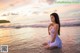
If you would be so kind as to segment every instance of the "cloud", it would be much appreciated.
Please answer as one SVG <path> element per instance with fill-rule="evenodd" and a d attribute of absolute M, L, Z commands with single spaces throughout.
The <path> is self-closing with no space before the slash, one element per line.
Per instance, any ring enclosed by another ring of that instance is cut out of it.
<path fill-rule="evenodd" d="M 0 4 L 1 2 L 5 3 L 3 2 L 9 2 L 11 0 L 0 0 Z"/>
<path fill-rule="evenodd" d="M 11 7 L 19 6 L 26 5 L 31 5 L 35 7 L 39 7 L 38 6 L 40 7 L 43 6 L 47 6 L 49 4 L 54 4 L 52 3 L 56 0 L 34 0 L 36 1 L 32 0 L 0 0 L 0 9 L 5 9 Z"/>
<path fill-rule="evenodd" d="M 47 0 L 45 1 L 49 4 L 53 4 L 56 0 Z"/>
<path fill-rule="evenodd" d="M 7 6 L 7 8 L 17 6 L 28 4 L 29 4 L 33 1 L 29 0 L 0 0 L 0 8 L 3 9 L 1 8 L 5 9 Z"/>

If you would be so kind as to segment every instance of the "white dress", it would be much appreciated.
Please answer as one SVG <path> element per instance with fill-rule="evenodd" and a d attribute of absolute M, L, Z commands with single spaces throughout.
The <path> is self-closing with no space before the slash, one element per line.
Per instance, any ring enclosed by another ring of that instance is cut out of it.
<path fill-rule="evenodd" d="M 58 46 L 58 48 L 62 48 L 62 42 L 57 33 L 55 41 L 51 43 L 50 39 L 48 42 L 48 43 L 50 47 Z M 52 38 L 54 35 L 54 28 L 52 27 L 50 31 L 50 34 Z"/>

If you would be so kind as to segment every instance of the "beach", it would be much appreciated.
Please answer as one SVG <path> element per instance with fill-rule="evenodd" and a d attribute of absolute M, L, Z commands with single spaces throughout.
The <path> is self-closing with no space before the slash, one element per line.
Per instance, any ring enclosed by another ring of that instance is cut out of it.
<path fill-rule="evenodd" d="M 8 46 L 8 50 L 8 52 L 7 53 L 75 53 L 80 53 L 80 4 L 79 0 L 67 0 L 62 2 L 61 0 L 55 1 L 57 0 L 34 0 L 36 1 L 32 0 L 0 0 L 0 53 L 6 53 L 1 51 L 7 50 L 4 48 L 7 48 L 7 47 L 3 47 L 3 48 L 1 47 L 5 45 Z M 57 48 L 52 50 L 48 50 L 44 48 L 42 44 L 45 42 L 48 42 L 50 39 L 50 35 L 48 33 L 48 28 L 49 24 L 53 22 L 52 19 L 51 13 L 58 13 L 56 14 L 60 15 L 55 17 L 53 14 L 53 16 L 57 19 L 54 19 L 56 24 L 58 24 L 57 21 L 61 20 L 60 21 L 60 25 L 61 27 L 60 32 L 60 36 L 59 36 L 62 41 L 62 48 Z M 59 17 L 59 20 L 56 18 L 57 17 Z"/>
<path fill-rule="evenodd" d="M 41 27 L 37 28 L 32 27 L 34 28 L 28 27 L 18 29 L 10 28 L 0 28 L 0 45 L 8 45 L 9 49 L 8 48 L 8 53 L 79 53 L 80 51 L 80 35 L 79 30 L 80 32 L 80 26 L 76 26 L 74 27 L 61 27 L 61 35 L 59 37 L 61 38 L 62 42 L 62 48 L 61 49 L 57 48 L 52 50 L 47 50 L 43 48 L 42 44 L 50 39 L 50 35 L 49 37 L 48 32 L 47 30 L 49 29 Z"/>

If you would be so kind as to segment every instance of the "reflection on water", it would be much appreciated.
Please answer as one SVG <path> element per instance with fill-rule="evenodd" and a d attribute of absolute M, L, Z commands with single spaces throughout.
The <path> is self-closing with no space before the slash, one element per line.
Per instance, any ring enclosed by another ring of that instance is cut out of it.
<path fill-rule="evenodd" d="M 79 48 L 80 44 L 80 40 L 79 42 L 80 38 L 80 35 L 79 30 L 80 32 L 80 27 L 61 27 L 61 33 L 60 37 L 62 41 L 63 45 L 63 46 L 62 50 L 58 51 L 60 50 L 46 51 L 44 50 L 42 46 L 42 43 L 49 40 L 49 36 L 47 30 L 47 28 L 28 28 L 30 27 L 26 28 L 16 29 L 6 28 L 0 29 L 0 44 L 8 44 L 9 46 L 9 53 L 15 53 L 13 52 L 18 53 L 23 53 L 24 51 L 30 53 L 32 52 L 37 53 L 41 53 L 39 52 L 44 53 L 48 53 L 57 52 L 55 53 L 59 52 L 63 53 L 66 52 L 64 53 L 69 53 L 73 52 L 71 53 L 80 52 L 79 49 L 80 51 L 80 46 Z"/>
<path fill-rule="evenodd" d="M 10 29 L 4 28 L 2 29 L 0 29 L 0 44 L 5 44 L 9 43 L 9 42 L 11 39 L 10 33 Z"/>

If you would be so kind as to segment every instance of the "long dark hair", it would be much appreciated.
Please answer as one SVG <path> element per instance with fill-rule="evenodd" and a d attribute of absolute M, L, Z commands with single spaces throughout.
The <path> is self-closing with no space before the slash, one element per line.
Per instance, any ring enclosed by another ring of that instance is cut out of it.
<path fill-rule="evenodd" d="M 55 21 L 58 25 L 59 23 L 58 35 L 60 35 L 60 22 L 59 17 L 57 13 L 53 13 L 51 14 L 50 15 L 50 16 L 54 16 L 55 17 Z"/>

